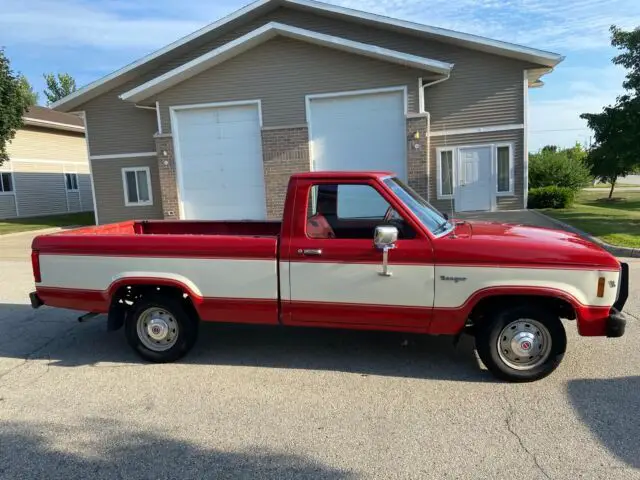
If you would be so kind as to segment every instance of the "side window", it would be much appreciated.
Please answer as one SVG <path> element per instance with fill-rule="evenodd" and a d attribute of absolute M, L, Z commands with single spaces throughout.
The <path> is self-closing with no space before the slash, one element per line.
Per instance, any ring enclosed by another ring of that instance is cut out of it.
<path fill-rule="evenodd" d="M 312 187 L 310 192 L 307 213 L 307 220 L 306 233 L 309 238 L 373 239 L 375 227 L 384 224 L 394 225 L 398 228 L 400 238 L 412 238 L 414 234 L 397 213 L 391 208 L 389 203 L 371 185 L 359 184 L 320 184 Z"/>

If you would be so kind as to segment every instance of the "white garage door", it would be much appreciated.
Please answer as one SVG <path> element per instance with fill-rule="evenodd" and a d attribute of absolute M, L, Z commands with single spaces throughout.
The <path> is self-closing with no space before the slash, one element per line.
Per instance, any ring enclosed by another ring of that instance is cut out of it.
<path fill-rule="evenodd" d="M 343 96 L 311 98 L 309 102 L 309 113 L 312 168 L 317 171 L 374 170 L 394 171 L 401 179 L 406 180 L 406 124 L 403 91 L 387 91 L 383 92 Z M 349 211 L 339 213 L 343 217 L 366 217 L 379 211 L 384 199 L 375 193 L 372 198 L 367 199 L 357 195 L 349 204 Z"/>
<path fill-rule="evenodd" d="M 309 111 L 312 165 L 315 171 L 374 170 L 390 170 L 396 172 L 402 179 L 406 179 L 406 126 L 405 127 L 404 91 L 385 92 L 345 96 L 310 98 Z"/>
<path fill-rule="evenodd" d="M 226 220 L 262 220 L 266 218 L 265 193 L 259 112 L 257 104 L 175 110 L 174 127 L 178 145 L 178 182 L 183 217 L 187 219 Z"/>

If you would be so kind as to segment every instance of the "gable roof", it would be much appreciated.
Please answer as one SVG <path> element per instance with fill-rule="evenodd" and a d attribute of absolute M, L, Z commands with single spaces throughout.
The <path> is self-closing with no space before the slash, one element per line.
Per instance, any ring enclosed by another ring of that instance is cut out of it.
<path fill-rule="evenodd" d="M 204 54 L 199 57 L 120 95 L 120 99 L 134 102 L 138 102 L 181 82 L 277 36 L 282 36 L 323 46 L 419 69 L 425 70 L 440 74 L 448 74 L 453 66 L 452 64 L 388 49 L 316 32 L 276 22 L 270 22 L 224 45 Z"/>
<path fill-rule="evenodd" d="M 52 108 L 67 111 L 127 81 L 135 70 L 196 40 L 207 34 L 244 17 L 254 17 L 281 6 L 304 10 L 397 31 L 485 52 L 521 60 L 547 67 L 554 67 L 565 58 L 558 54 L 479 36 L 387 17 L 343 7 L 328 4 L 314 0 L 258 0 L 233 13 L 190 34 L 104 77 L 91 83 L 53 104 Z"/>
<path fill-rule="evenodd" d="M 23 117 L 23 121 L 25 125 L 34 126 L 45 128 L 80 132 L 84 132 L 84 122 L 82 118 L 76 115 L 56 111 L 49 108 L 33 105 L 28 110 Z"/>

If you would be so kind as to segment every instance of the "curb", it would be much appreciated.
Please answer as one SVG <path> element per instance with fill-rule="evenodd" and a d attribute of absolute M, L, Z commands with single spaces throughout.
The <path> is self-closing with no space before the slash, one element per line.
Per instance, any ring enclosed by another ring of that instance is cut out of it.
<path fill-rule="evenodd" d="M 576 234 L 600 246 L 613 255 L 620 257 L 631 257 L 640 258 L 640 248 L 617 246 L 609 244 L 571 225 L 565 223 L 550 216 L 546 215 L 539 211 L 531 209 L 529 211 L 557 225 L 563 229 Z"/>

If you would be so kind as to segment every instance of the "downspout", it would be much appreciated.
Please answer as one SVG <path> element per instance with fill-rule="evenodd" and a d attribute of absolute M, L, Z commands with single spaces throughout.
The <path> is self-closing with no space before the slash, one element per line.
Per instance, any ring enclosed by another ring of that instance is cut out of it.
<path fill-rule="evenodd" d="M 419 77 L 419 113 L 426 116 L 427 122 L 427 156 L 426 160 L 427 166 L 427 174 L 429 178 L 431 173 L 430 168 L 430 162 L 431 146 L 430 135 L 431 119 L 430 112 L 426 112 L 425 101 L 425 89 L 429 87 L 445 81 L 451 77 L 449 72 L 445 77 L 425 84 L 422 77 Z M 430 201 L 430 184 L 428 180 L 427 185 L 427 201 Z"/>

